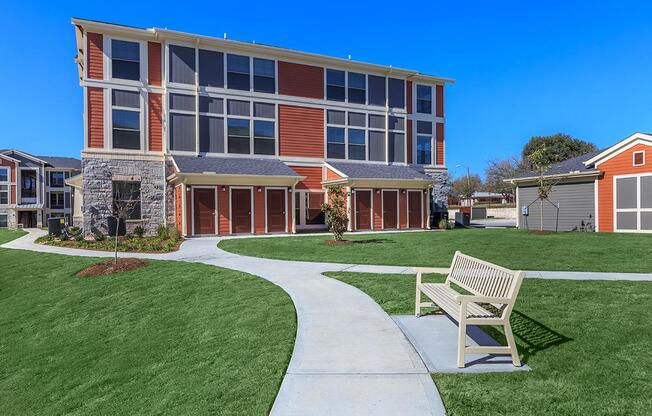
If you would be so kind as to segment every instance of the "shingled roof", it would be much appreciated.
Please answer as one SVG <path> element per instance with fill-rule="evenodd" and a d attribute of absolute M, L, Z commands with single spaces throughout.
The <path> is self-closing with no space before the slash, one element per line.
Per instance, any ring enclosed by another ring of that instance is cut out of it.
<path fill-rule="evenodd" d="M 300 175 L 279 160 L 262 158 L 226 157 L 198 156 L 185 156 L 175 155 L 172 157 L 181 174 L 182 173 L 204 173 L 208 172 L 217 174 L 228 175 L 246 175 L 300 177 Z"/>
<path fill-rule="evenodd" d="M 72 169 L 81 170 L 81 160 L 75 158 L 69 157 L 44 156 L 35 156 L 35 157 L 44 161 L 50 166 L 55 168 L 68 169 Z"/>
<path fill-rule="evenodd" d="M 599 170 L 592 166 L 588 167 L 584 165 L 584 162 L 589 160 L 603 151 L 599 150 L 576 157 L 552 164 L 550 168 L 544 176 L 551 176 L 568 174 L 587 173 L 599 173 Z M 534 171 L 527 171 L 516 176 L 512 179 L 521 179 L 539 176 L 539 173 Z"/>
<path fill-rule="evenodd" d="M 377 179 L 400 180 L 432 180 L 428 176 L 414 168 L 402 165 L 390 165 L 365 163 L 337 162 L 329 161 L 328 165 L 340 172 L 350 179 Z"/>

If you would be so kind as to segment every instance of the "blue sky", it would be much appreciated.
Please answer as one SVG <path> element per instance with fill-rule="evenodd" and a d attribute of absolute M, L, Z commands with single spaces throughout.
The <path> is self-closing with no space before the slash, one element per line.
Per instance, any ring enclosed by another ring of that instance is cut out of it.
<path fill-rule="evenodd" d="M 518 154 L 530 136 L 563 132 L 595 143 L 600 147 L 608 146 L 635 131 L 652 131 L 652 3 L 625 1 L 608 2 L 542 1 L 413 2 L 401 12 L 401 2 L 313 2 L 251 2 L 161 1 L 150 3 L 144 1 L 114 2 L 67 2 L 61 6 L 39 1 L 5 3 L 0 20 L 3 40 L 0 44 L 0 78 L 5 81 L 0 92 L 0 148 L 15 147 L 37 154 L 78 156 L 82 145 L 82 94 L 73 60 L 75 51 L 74 32 L 69 19 L 74 16 L 144 27 L 160 27 L 221 37 L 225 31 L 232 38 L 342 57 L 352 54 L 353 59 L 405 68 L 456 79 L 457 83 L 447 89 L 447 164 L 454 175 L 462 175 L 465 168 L 454 168 L 458 164 L 471 167 L 471 171 L 483 173 L 488 160 Z"/>

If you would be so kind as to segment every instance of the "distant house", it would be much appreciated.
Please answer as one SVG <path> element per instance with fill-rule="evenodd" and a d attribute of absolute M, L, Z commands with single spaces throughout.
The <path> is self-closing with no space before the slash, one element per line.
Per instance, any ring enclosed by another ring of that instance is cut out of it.
<path fill-rule="evenodd" d="M 64 218 L 67 224 L 71 224 L 71 215 L 73 203 L 71 189 L 66 183 L 67 179 L 81 172 L 81 160 L 67 157 L 36 156 L 14 149 L 0 150 L 0 228 L 39 227 L 46 225 L 48 218 L 57 217 Z"/>
<path fill-rule="evenodd" d="M 460 196 L 460 206 L 474 206 L 480 204 L 507 204 L 513 202 L 513 197 L 506 198 L 503 194 L 499 193 L 480 191 L 472 193 L 474 194 L 469 198 L 464 198 Z"/>
<path fill-rule="evenodd" d="M 544 176 L 554 184 L 548 200 L 543 202 L 543 229 L 548 230 L 557 230 L 561 231 L 580 230 L 606 232 L 652 232 L 652 134 L 636 133 L 608 148 L 563 161 L 552 166 Z M 527 172 L 508 181 L 516 185 L 516 201 L 518 210 L 517 223 L 518 228 L 536 229 L 540 227 L 541 204 L 538 197 L 535 172 Z"/>

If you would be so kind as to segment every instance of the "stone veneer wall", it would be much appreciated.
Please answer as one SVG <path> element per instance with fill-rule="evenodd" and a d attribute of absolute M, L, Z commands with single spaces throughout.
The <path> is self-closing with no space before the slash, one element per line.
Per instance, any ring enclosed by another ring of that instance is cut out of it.
<path fill-rule="evenodd" d="M 431 191 L 430 207 L 431 217 L 431 223 L 433 228 L 437 227 L 433 220 L 433 214 L 436 212 L 448 212 L 448 196 L 451 188 L 448 171 L 426 171 L 425 174 L 433 178 L 433 187 Z"/>
<path fill-rule="evenodd" d="M 169 183 L 166 186 L 165 196 L 166 212 L 166 219 L 167 225 L 172 226 L 176 226 L 176 205 L 174 192 L 175 186 Z M 174 167 L 170 159 L 168 159 L 165 165 L 166 173 L 166 177 L 174 173 L 175 171 Z"/>
<path fill-rule="evenodd" d="M 6 213 L 7 217 L 7 228 L 10 229 L 16 229 L 17 227 L 17 222 L 18 218 L 17 217 L 16 210 L 12 209 L 0 209 L 0 214 L 5 215 Z"/>
<path fill-rule="evenodd" d="M 141 181 L 141 213 L 142 219 L 138 221 L 129 221 L 127 225 L 127 233 L 131 232 L 138 224 L 145 228 L 147 235 L 154 235 L 158 226 L 165 224 L 164 206 L 165 202 L 165 175 L 164 161 L 120 159 L 113 154 L 111 157 L 82 157 L 83 187 L 83 227 L 85 236 L 93 236 L 97 231 L 107 235 L 107 218 L 112 215 L 111 209 L 112 193 L 112 183 L 113 179 L 120 180 L 126 177 L 133 177 Z"/>

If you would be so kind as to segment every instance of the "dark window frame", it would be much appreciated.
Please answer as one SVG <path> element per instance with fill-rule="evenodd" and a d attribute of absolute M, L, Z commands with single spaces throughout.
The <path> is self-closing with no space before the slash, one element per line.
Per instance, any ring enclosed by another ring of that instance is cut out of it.
<path fill-rule="evenodd" d="M 137 191 L 131 190 L 129 198 L 123 198 L 117 199 L 119 201 L 123 200 L 126 201 L 137 201 L 137 205 L 134 205 L 134 208 L 128 215 L 127 221 L 138 221 L 142 220 L 142 185 L 141 181 L 125 181 L 113 180 L 112 183 L 112 195 L 113 207 L 112 212 L 114 216 L 117 215 L 117 211 L 116 206 L 116 198 L 121 195 L 117 193 L 116 185 L 125 184 L 129 184 L 129 186 L 137 185 Z"/>
<path fill-rule="evenodd" d="M 111 79 L 117 79 L 135 81 L 140 81 L 141 79 L 140 63 L 141 59 L 140 48 L 141 47 L 140 42 L 112 38 L 110 43 L 111 51 Z M 114 51 L 115 43 L 128 44 L 133 44 L 137 46 L 138 59 L 130 59 L 126 57 L 116 58 L 116 54 Z M 132 71 L 135 63 L 135 77 L 125 76 L 120 76 L 121 75 L 127 75 L 128 72 Z M 120 69 L 121 64 L 131 68 L 126 68 Z M 119 76 L 116 75 L 117 72 Z"/>
<path fill-rule="evenodd" d="M 346 71 L 331 69 L 326 69 L 326 99 L 331 101 L 346 102 Z M 329 76 L 331 74 L 339 74 L 341 73 L 343 77 L 341 85 L 332 81 Z M 340 93 L 341 91 L 341 100 L 339 97 Z"/>

